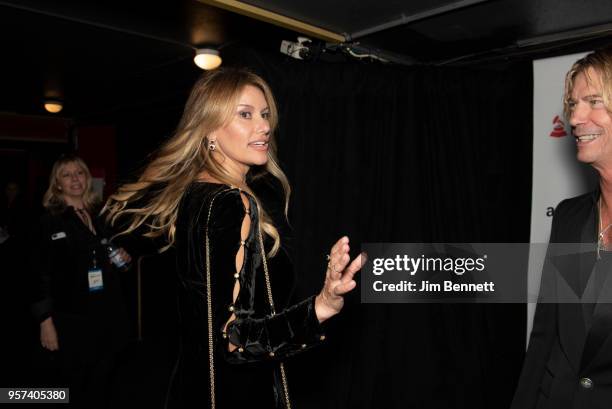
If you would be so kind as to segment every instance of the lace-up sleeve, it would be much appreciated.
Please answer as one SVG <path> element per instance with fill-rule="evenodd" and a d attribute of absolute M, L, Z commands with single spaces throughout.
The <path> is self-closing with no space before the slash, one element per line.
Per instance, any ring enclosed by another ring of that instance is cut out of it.
<path fill-rule="evenodd" d="M 314 306 L 314 295 L 273 315 L 268 311 L 255 311 L 255 292 L 263 291 L 267 300 L 266 287 L 256 285 L 256 274 L 265 274 L 261 265 L 261 253 L 257 238 L 257 207 L 253 198 L 237 189 L 232 189 L 218 194 L 212 204 L 208 229 L 214 329 L 217 337 L 217 345 L 222 346 L 226 359 L 233 363 L 250 362 L 283 358 L 308 349 L 324 340 L 325 336 L 316 316 Z"/>

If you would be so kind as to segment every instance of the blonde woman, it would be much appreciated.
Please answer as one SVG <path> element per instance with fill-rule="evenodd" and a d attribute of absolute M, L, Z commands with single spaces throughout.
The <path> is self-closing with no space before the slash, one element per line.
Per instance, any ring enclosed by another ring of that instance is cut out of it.
<path fill-rule="evenodd" d="M 40 341 L 43 348 L 57 356 L 60 372 L 60 379 L 53 379 L 61 385 L 70 387 L 70 401 L 76 405 L 90 408 L 105 407 L 108 399 L 112 373 L 116 355 L 127 342 L 127 318 L 122 298 L 118 272 L 112 268 L 101 241 L 104 236 L 104 228 L 95 217 L 98 201 L 91 187 L 91 175 L 85 162 L 77 156 L 65 155 L 56 161 L 52 169 L 48 187 L 43 200 L 45 211 L 41 219 L 38 245 L 34 246 L 33 262 L 36 279 L 35 300 L 32 310 L 40 325 Z M 123 256 L 129 260 L 129 255 L 122 250 Z"/>
<path fill-rule="evenodd" d="M 276 259 L 287 257 L 280 248 L 281 239 L 276 227 L 250 187 L 253 180 L 267 174 L 279 180 L 284 189 L 286 214 L 290 189 L 288 181 L 277 162 L 273 135 L 277 120 L 277 110 L 270 88 L 259 76 L 242 69 L 220 69 L 205 74 L 194 86 L 175 135 L 164 144 L 136 182 L 122 187 L 108 202 L 106 208 L 110 220 L 116 222 L 124 218 L 128 226 L 123 233 L 145 228 L 149 237 L 164 236 L 176 248 L 179 283 L 179 304 L 182 332 L 181 351 L 171 382 L 167 405 L 174 407 L 209 407 L 230 408 L 242 404 L 281 408 L 292 406 L 289 391 L 291 379 L 282 362 L 288 356 L 308 349 L 324 341 L 325 335 L 320 324 L 340 312 L 343 306 L 343 296 L 355 287 L 354 274 L 360 269 L 361 255 L 350 262 L 348 237 L 341 238 L 331 249 L 324 287 L 320 293 L 294 305 L 284 305 L 289 288 L 285 288 L 290 271 L 279 271 L 272 267 L 283 264 Z"/>

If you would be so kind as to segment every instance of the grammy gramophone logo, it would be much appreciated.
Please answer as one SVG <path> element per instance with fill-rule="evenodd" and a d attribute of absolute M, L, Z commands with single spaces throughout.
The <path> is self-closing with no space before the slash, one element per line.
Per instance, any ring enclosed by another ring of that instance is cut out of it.
<path fill-rule="evenodd" d="M 558 138 L 562 137 L 567 136 L 567 133 L 565 129 L 565 124 L 557 114 L 552 121 L 553 126 L 553 130 L 550 132 L 549 136 L 551 137 Z"/>

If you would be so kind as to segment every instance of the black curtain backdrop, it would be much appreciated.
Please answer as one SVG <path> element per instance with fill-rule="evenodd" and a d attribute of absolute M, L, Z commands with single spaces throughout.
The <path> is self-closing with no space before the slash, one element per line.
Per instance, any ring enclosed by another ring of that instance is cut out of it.
<path fill-rule="evenodd" d="M 246 66 L 263 76 L 273 87 L 280 110 L 280 125 L 277 133 L 280 159 L 293 187 L 290 213 L 291 237 L 284 242 L 291 250 L 299 281 L 295 296 L 297 300 L 317 292 L 322 285 L 328 249 L 341 235 L 349 235 L 354 256 L 363 242 L 529 242 L 532 153 L 532 76 L 530 63 L 474 69 L 384 66 L 380 64 L 303 62 L 246 47 L 232 46 L 223 50 L 224 64 Z M 330 320 L 326 346 L 289 361 L 289 382 L 296 408 L 509 408 L 523 359 L 525 343 L 525 306 L 518 304 L 490 305 L 417 304 L 361 304 L 358 291 L 353 292 L 342 314 Z M 159 119 L 148 116 L 145 128 L 133 115 L 119 127 L 120 169 L 133 169 L 135 153 L 150 145 Z M 158 129 L 171 130 L 168 124 L 179 122 L 176 105 Z M 277 216 L 280 212 L 271 200 L 269 205 Z M 121 136 L 129 134 L 131 141 L 122 142 Z"/>

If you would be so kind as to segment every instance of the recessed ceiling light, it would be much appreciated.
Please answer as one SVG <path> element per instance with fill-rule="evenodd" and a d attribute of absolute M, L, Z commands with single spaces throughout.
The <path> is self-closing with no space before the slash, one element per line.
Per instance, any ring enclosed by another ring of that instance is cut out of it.
<path fill-rule="evenodd" d="M 63 104 L 61 101 L 55 100 L 45 100 L 44 105 L 45 110 L 51 113 L 59 113 L 63 108 Z"/>
<path fill-rule="evenodd" d="M 201 48 L 196 50 L 196 54 L 194 58 L 194 63 L 199 67 L 205 70 L 211 70 L 221 66 L 222 60 L 219 54 L 219 51 L 211 48 Z"/>

